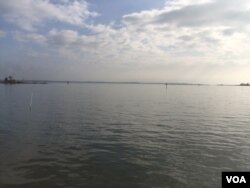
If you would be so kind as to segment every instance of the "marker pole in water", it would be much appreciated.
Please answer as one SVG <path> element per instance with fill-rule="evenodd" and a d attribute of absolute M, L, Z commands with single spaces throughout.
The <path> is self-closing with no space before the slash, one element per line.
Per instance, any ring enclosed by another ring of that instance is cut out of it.
<path fill-rule="evenodd" d="M 165 83 L 166 87 L 166 96 L 167 94 L 167 89 L 168 83 Z"/>
<path fill-rule="evenodd" d="M 31 93 L 30 104 L 29 108 L 31 112 L 31 110 L 33 99 L 33 93 Z"/>

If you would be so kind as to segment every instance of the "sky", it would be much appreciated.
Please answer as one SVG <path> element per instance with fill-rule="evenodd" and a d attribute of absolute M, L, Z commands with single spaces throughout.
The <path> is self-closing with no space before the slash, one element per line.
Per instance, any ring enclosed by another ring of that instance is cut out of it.
<path fill-rule="evenodd" d="M 154 1 L 148 0 L 22 0 L 0 1 L 0 79 L 6 76 L 11 75 L 18 79 L 53 80 L 88 81 L 120 81 L 161 82 L 175 82 L 221 84 L 238 84 L 242 82 L 250 82 L 250 2 L 246 0 L 161 0 Z"/>

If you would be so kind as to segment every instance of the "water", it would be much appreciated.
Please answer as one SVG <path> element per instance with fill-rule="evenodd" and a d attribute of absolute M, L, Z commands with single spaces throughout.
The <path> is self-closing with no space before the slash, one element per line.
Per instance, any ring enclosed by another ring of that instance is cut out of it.
<path fill-rule="evenodd" d="M 250 171 L 250 87 L 186 86 L 170 86 L 166 89 L 165 85 L 87 84 L 48 84 L 46 85 L 0 85 L 0 188 L 8 187 L 12 188 L 21 187 L 107 187 L 166 188 L 221 187 L 221 171 Z M 32 107 L 30 112 L 30 97 L 33 92 L 33 98 Z"/>

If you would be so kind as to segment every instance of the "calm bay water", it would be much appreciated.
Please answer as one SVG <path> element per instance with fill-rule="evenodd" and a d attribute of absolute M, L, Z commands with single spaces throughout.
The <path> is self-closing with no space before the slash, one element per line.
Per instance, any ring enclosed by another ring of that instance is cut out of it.
<path fill-rule="evenodd" d="M 186 86 L 170 86 L 166 89 L 164 85 L 94 84 L 47 84 L 45 85 L 0 85 L 0 187 L 42 187 L 107 187 L 166 188 L 221 187 L 221 171 L 250 171 L 250 87 Z M 28 110 L 32 92 L 33 94 L 32 111 Z"/>

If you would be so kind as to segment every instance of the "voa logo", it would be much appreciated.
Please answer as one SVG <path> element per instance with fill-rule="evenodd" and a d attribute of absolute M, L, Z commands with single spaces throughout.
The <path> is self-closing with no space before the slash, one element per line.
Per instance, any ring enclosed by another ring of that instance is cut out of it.
<path fill-rule="evenodd" d="M 246 183 L 245 177 L 244 176 L 238 177 L 240 176 L 226 176 L 227 182 L 230 183 Z"/>

